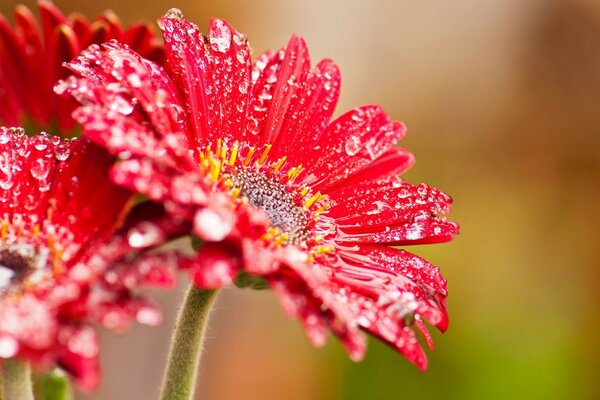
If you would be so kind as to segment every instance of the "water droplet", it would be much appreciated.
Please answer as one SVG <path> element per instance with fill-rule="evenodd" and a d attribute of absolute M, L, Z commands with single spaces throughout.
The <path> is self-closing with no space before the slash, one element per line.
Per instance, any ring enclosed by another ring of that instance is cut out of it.
<path fill-rule="evenodd" d="M 224 53 L 228 51 L 230 47 L 232 38 L 231 32 L 228 26 L 221 20 L 216 20 L 210 38 L 209 38 L 212 49 L 217 52 Z"/>
<path fill-rule="evenodd" d="M 67 143 L 60 143 L 55 149 L 55 156 L 58 161 L 63 161 L 67 160 L 70 155 L 70 149 Z"/>
<path fill-rule="evenodd" d="M 19 347 L 18 343 L 14 338 L 6 336 L 2 336 L 4 337 L 0 337 L 0 358 L 5 358 L 5 359 L 13 357 L 17 352 Z"/>
<path fill-rule="evenodd" d="M 10 135 L 7 130 L 4 129 L 0 129 L 0 144 L 4 145 L 10 141 Z"/>
<path fill-rule="evenodd" d="M 356 155 L 360 150 L 361 148 L 361 143 L 359 137 L 355 136 L 349 136 L 345 143 L 344 148 L 347 155 L 352 156 Z"/>
<path fill-rule="evenodd" d="M 168 10 L 165 17 L 177 19 L 181 19 L 184 17 L 182 12 L 180 9 L 176 8 L 172 8 Z"/>
<path fill-rule="evenodd" d="M 151 223 L 147 222 L 145 223 L 141 223 L 135 227 L 129 230 L 127 237 L 128 237 L 128 242 L 131 247 L 136 248 L 148 247 L 162 242 L 163 238 L 163 234 L 161 230 L 155 225 Z"/>
<path fill-rule="evenodd" d="M 226 219 L 221 215 L 215 211 L 209 208 L 205 208 L 196 212 L 194 219 L 194 231 L 203 239 L 211 241 L 218 241 L 222 240 L 231 232 L 232 226 L 231 221 Z"/>
<path fill-rule="evenodd" d="M 47 178 L 49 174 L 51 165 L 49 161 L 41 158 L 39 158 L 32 163 L 30 170 L 31 174 L 35 179 L 39 180 L 43 180 Z"/>

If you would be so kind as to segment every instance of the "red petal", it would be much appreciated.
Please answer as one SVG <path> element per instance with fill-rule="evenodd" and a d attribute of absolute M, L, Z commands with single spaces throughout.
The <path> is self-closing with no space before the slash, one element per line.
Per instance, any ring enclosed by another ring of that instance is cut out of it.
<path fill-rule="evenodd" d="M 164 36 L 166 55 L 166 66 L 177 85 L 184 100 L 190 131 L 189 139 L 190 143 L 205 144 L 210 135 L 209 122 L 210 115 L 208 109 L 208 102 L 206 94 L 206 82 L 205 75 L 209 67 L 204 43 L 201 39 L 200 32 L 196 26 L 183 19 L 165 16 L 160 19 L 160 25 Z"/>
<path fill-rule="evenodd" d="M 205 243 L 200 250 L 197 257 L 188 267 L 190 270 L 190 274 L 195 285 L 201 288 L 218 288 L 226 286 L 232 283 L 240 268 L 239 261 L 239 254 L 237 249 L 229 245 L 226 243 Z"/>
<path fill-rule="evenodd" d="M 302 180 L 314 189 L 323 191 L 350 176 L 375 160 L 387 151 L 404 136 L 406 128 L 402 123 L 391 121 L 386 113 L 379 106 L 364 106 L 347 112 L 331 123 L 322 135 L 313 152 L 308 154 L 304 163 L 306 167 L 306 172 Z"/>
<path fill-rule="evenodd" d="M 99 357 L 99 339 L 95 331 L 90 326 L 82 326 L 68 325 L 62 327 L 59 335 L 58 364 L 75 378 L 75 382 L 78 387 L 85 391 L 90 391 L 96 388 L 100 380 Z"/>
<path fill-rule="evenodd" d="M 208 120 L 209 128 L 208 143 L 215 143 L 218 138 L 233 141 L 241 138 L 245 129 L 245 118 L 250 96 L 251 51 L 248 45 L 246 37 L 234 30 L 229 24 L 219 19 L 213 19 L 210 24 L 209 31 L 209 58 L 210 72 L 201 78 L 206 78 L 209 119 Z"/>
<path fill-rule="evenodd" d="M 302 87 L 305 83 L 307 75 L 310 69 L 310 60 L 306 44 L 300 36 L 293 35 L 286 48 L 283 60 L 276 76 L 276 82 L 266 122 L 261 136 L 264 143 L 274 143 L 281 130 L 286 116 L 296 100 L 298 89 Z"/>
<path fill-rule="evenodd" d="M 73 13 L 69 18 L 72 24 L 72 28 L 76 35 L 82 47 L 87 47 L 91 42 L 91 29 L 90 24 L 86 17 L 82 14 L 78 13 Z"/>
<path fill-rule="evenodd" d="M 366 182 L 388 179 L 392 179 L 402 174 L 412 167 L 416 161 L 414 156 L 410 151 L 398 147 L 394 147 L 361 170 L 333 187 L 328 188 L 327 194 L 341 189 L 348 188 Z"/>
<path fill-rule="evenodd" d="M 277 52 L 268 51 L 262 54 L 255 62 L 252 72 L 252 77 L 251 104 L 249 105 L 247 119 L 246 130 L 242 140 L 252 145 L 257 145 L 260 137 L 260 134 L 264 129 L 277 81 L 277 77 L 285 54 L 285 50 L 281 50 Z"/>
<path fill-rule="evenodd" d="M 354 242 L 371 243 L 376 243 L 400 246 L 409 245 L 435 243 L 446 242 L 452 240 L 459 232 L 459 226 L 443 217 L 432 216 L 427 214 L 422 214 L 415 217 L 414 221 L 387 227 L 383 230 L 360 233 L 346 233 L 339 230 L 336 240 L 341 242 L 356 243 Z"/>
<path fill-rule="evenodd" d="M 340 86 L 340 74 L 337 65 L 330 60 L 322 60 L 309 75 L 305 84 L 299 89 L 297 97 L 292 103 L 288 112 L 285 117 L 285 121 L 279 133 L 275 148 L 276 159 L 287 155 L 289 164 L 297 165 L 311 152 L 328 124 L 333 113 L 339 96 Z"/>
<path fill-rule="evenodd" d="M 379 232 L 378 227 L 389 227 L 399 224 L 429 219 L 437 214 L 444 214 L 449 212 L 449 208 L 452 201 L 450 197 L 442 192 L 425 184 L 415 185 L 403 181 L 397 177 L 386 178 L 367 181 L 351 186 L 342 187 L 335 191 L 329 193 L 331 205 L 329 216 L 333 217 L 345 233 Z"/>
<path fill-rule="evenodd" d="M 56 29 L 59 25 L 67 23 L 67 20 L 63 14 L 51 1 L 47 0 L 39 0 L 38 3 L 44 36 L 47 39 L 52 36 Z"/>

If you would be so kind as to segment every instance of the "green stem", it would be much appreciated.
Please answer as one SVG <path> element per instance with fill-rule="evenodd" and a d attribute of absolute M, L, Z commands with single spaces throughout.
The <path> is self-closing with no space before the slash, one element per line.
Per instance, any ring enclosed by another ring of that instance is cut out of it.
<path fill-rule="evenodd" d="M 197 288 L 192 284 L 188 290 L 183 304 L 179 312 L 172 339 L 168 362 L 163 381 L 160 400 L 191 400 L 194 396 L 197 374 L 208 317 L 212 305 L 216 298 L 217 290 L 202 290 Z"/>
<path fill-rule="evenodd" d="M 14 359 L 8 359 L 3 362 L 1 373 L 1 380 L 2 384 L 1 389 L 1 398 L 7 400 L 34 400 L 31 377 L 31 370 L 29 365 Z"/>

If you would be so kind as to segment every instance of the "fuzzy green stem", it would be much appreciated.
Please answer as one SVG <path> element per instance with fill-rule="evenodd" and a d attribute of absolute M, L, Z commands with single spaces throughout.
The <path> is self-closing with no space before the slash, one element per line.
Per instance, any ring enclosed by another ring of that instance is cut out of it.
<path fill-rule="evenodd" d="M 210 309 L 216 298 L 217 290 L 201 290 L 191 284 L 178 315 L 171 344 L 167 367 L 163 380 L 160 400 L 193 400 L 196 384 L 196 380 L 202 349 L 202 344 L 206 329 Z"/>
<path fill-rule="evenodd" d="M 14 359 L 8 359 L 3 362 L 1 373 L 1 398 L 7 400 L 34 400 L 31 377 L 31 370 L 29 365 Z"/>

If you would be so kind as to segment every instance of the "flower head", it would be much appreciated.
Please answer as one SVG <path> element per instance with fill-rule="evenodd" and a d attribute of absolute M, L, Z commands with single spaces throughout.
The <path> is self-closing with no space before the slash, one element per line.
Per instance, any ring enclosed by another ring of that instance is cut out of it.
<path fill-rule="evenodd" d="M 388 246 L 447 241 L 459 232 L 457 225 L 444 219 L 452 199 L 435 188 L 407 183 L 398 176 L 415 163 L 411 152 L 394 146 L 404 135 L 406 126 L 393 120 L 378 106 L 357 107 L 330 122 L 339 95 L 340 75 L 336 64 L 325 59 L 312 68 L 303 38 L 294 35 L 285 49 L 263 54 L 252 64 L 247 39 L 222 20 L 212 20 L 207 37 L 200 34 L 198 28 L 181 17 L 179 10 L 171 10 L 160 22 L 166 46 L 166 71 L 115 40 L 89 49 L 68 65 L 77 75 L 60 84 L 60 90 L 69 90 L 82 105 L 75 113 L 87 136 L 121 158 L 112 171 L 113 181 L 162 203 L 174 217 L 191 223 L 193 233 L 206 242 L 196 259 L 184 263 L 197 286 L 214 287 L 258 278 L 265 279 L 280 297 L 285 311 L 301 319 L 312 342 L 323 344 L 328 327 L 339 337 L 355 360 L 365 353 L 365 330 L 389 343 L 422 369 L 426 368 L 426 358 L 413 330 L 415 326 L 432 346 L 423 320 L 445 330 L 447 325 L 446 284 L 438 269 L 420 257 Z"/>
<path fill-rule="evenodd" d="M 26 7 L 22 5 L 17 6 L 14 14 L 14 28 L 0 13 L 0 125 L 17 126 L 34 126 L 38 128 L 50 129 L 58 127 L 62 135 L 72 136 L 74 123 L 71 117 L 75 104 L 69 97 L 56 96 L 52 89 L 55 83 L 68 75 L 68 70 L 62 67 L 63 62 L 70 60 L 92 43 L 101 43 L 110 39 L 117 39 L 129 45 L 145 57 L 160 62 L 163 56 L 162 45 L 155 37 L 154 31 L 151 25 L 139 22 L 123 29 L 120 19 L 112 12 L 107 12 L 91 21 L 87 20 L 83 15 L 75 13 L 67 17 L 48 0 L 39 0 L 39 10 L 41 18 L 41 27 L 37 22 L 32 12 Z"/>
<path fill-rule="evenodd" d="M 106 176 L 113 159 L 104 150 L 95 146 L 86 138 L 63 140 L 43 134 L 29 137 L 19 128 L 0 128 L 0 368 L 2 359 L 17 357 L 43 369 L 57 364 L 71 374 L 82 389 L 92 389 L 99 379 L 97 334 L 92 324 L 96 323 L 115 330 L 124 330 L 131 320 L 152 324 L 160 323 L 160 314 L 150 301 L 136 295 L 132 289 L 142 285 L 174 286 L 173 272 L 177 259 L 165 254 L 146 254 L 145 251 L 161 243 L 171 228 L 165 215 L 138 205 L 125 221 L 124 213 L 128 210 L 132 193 L 113 184 Z"/>

